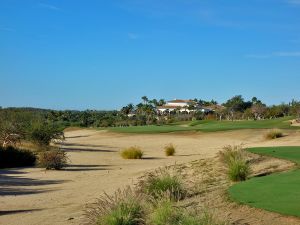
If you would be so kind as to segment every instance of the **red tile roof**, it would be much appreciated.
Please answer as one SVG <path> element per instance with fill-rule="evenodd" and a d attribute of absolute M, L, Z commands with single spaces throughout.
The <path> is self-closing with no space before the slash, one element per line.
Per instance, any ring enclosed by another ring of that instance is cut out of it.
<path fill-rule="evenodd" d="M 170 103 L 191 103 L 195 101 L 190 100 L 184 100 L 176 99 L 174 100 L 167 101 Z"/>
<path fill-rule="evenodd" d="M 162 106 L 158 106 L 157 109 L 172 109 L 181 108 L 183 107 L 177 106 L 168 105 L 164 105 Z"/>

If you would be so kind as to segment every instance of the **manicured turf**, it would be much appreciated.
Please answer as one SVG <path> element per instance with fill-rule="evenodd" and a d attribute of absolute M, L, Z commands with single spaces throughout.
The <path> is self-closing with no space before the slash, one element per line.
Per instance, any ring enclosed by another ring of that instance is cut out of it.
<path fill-rule="evenodd" d="M 288 215 L 296 216 L 300 217 L 300 169 L 296 169 L 288 172 L 279 173 L 263 177 L 253 178 L 247 181 L 236 184 L 229 188 L 229 193 L 232 199 L 238 202 L 259 208 Z M 251 152 L 290 160 L 300 164 L 300 147 L 268 147 L 266 148 L 252 148 L 248 150 Z"/>
<path fill-rule="evenodd" d="M 108 130 L 116 132 L 131 133 L 163 133 L 185 131 L 198 131 L 209 132 L 222 131 L 242 129 L 270 129 L 274 128 L 287 129 L 299 129 L 299 127 L 291 127 L 289 121 L 293 117 L 287 117 L 283 118 L 269 120 L 251 121 L 204 121 L 206 120 L 189 122 L 184 123 L 167 125 L 158 126 L 154 125 L 144 126 L 119 127 L 112 128 L 108 128 Z"/>
<path fill-rule="evenodd" d="M 300 147 L 296 146 L 284 146 L 280 147 L 262 147 L 252 148 L 246 149 L 249 151 L 253 153 L 258 154 L 270 156 L 278 158 L 286 159 L 294 162 L 300 165 Z"/>

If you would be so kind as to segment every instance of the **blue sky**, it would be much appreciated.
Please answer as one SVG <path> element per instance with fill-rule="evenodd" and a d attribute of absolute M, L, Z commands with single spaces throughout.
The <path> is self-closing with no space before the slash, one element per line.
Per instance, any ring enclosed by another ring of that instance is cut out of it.
<path fill-rule="evenodd" d="M 300 0 L 213 0 L 100 0 L 0 0 L 0 106 L 27 106 L 60 109 L 117 109 L 126 104 L 139 102 L 141 96 L 146 95 L 150 98 L 189 98 L 214 99 L 221 103 L 236 94 L 242 94 L 247 100 L 255 95 L 268 104 L 287 102 L 294 98 L 300 100 Z"/>

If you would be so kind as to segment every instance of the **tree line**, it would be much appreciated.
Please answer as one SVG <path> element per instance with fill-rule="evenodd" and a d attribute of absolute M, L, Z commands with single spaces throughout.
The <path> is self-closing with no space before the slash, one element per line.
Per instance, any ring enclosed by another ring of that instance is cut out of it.
<path fill-rule="evenodd" d="M 81 111 L 75 110 L 55 110 L 31 108 L 0 108 L 0 135 L 1 142 L 5 144 L 5 140 L 10 135 L 10 139 L 17 141 L 21 138 L 30 139 L 44 139 L 47 143 L 47 137 L 39 137 L 38 133 L 49 134 L 52 139 L 61 132 L 64 128 L 72 126 L 81 127 L 103 127 L 126 126 L 149 125 L 153 124 L 159 125 L 181 121 L 210 119 L 219 120 L 252 120 L 269 119 L 288 116 L 300 117 L 300 101 L 292 100 L 291 102 L 268 106 L 256 97 L 254 97 L 250 100 L 246 100 L 240 95 L 235 95 L 222 104 L 218 104 L 215 100 L 207 101 L 200 99 L 192 99 L 194 104 L 189 105 L 190 109 L 197 109 L 198 106 L 212 108 L 215 110 L 205 113 L 199 110 L 195 110 L 188 114 L 182 113 L 175 109 L 173 113 L 163 115 L 157 114 L 157 107 L 164 105 L 167 102 L 163 99 L 150 99 L 145 96 L 143 96 L 138 104 L 129 104 L 123 107 L 119 110 L 110 111 L 88 110 Z"/>

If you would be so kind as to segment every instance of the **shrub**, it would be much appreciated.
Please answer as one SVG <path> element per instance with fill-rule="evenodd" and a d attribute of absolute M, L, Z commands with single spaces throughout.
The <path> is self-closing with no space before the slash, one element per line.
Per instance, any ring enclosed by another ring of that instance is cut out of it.
<path fill-rule="evenodd" d="M 121 154 L 122 158 L 127 159 L 141 159 L 143 155 L 143 153 L 140 148 L 136 146 L 131 146 L 133 147 L 130 147 L 121 151 Z"/>
<path fill-rule="evenodd" d="M 273 139 L 277 139 L 278 138 L 283 137 L 283 135 L 282 131 L 281 131 L 277 129 L 274 129 L 270 131 L 266 134 L 265 135 L 265 139 L 269 140 Z"/>
<path fill-rule="evenodd" d="M 175 146 L 174 148 L 173 144 L 169 144 L 164 147 L 164 148 L 166 156 L 173 156 L 175 153 Z"/>
<path fill-rule="evenodd" d="M 34 153 L 32 151 L 28 150 L 20 149 L 13 147 L 10 146 L 6 148 L 0 147 L 0 168 L 10 168 L 17 167 L 34 166 L 36 161 L 36 157 Z"/>
<path fill-rule="evenodd" d="M 52 126 L 45 124 L 38 124 L 38 125 L 34 127 L 30 134 L 30 137 L 33 142 L 39 145 L 45 146 L 49 145 L 52 140 L 63 140 L 64 138 L 64 134 L 61 128 L 57 126 Z"/>
<path fill-rule="evenodd" d="M 235 181 L 243 181 L 247 179 L 250 173 L 250 167 L 246 160 L 242 159 L 234 159 L 236 160 L 232 160 L 229 165 L 228 173 L 230 180 Z"/>
<path fill-rule="evenodd" d="M 109 195 L 105 194 L 98 199 L 98 201 L 88 206 L 86 211 L 86 215 L 88 219 L 87 224 L 92 225 L 90 224 L 101 225 L 141 225 L 145 224 L 144 219 L 144 212 L 142 202 L 142 197 L 136 194 L 132 191 L 130 187 L 127 187 L 124 191 L 118 190 L 113 195 Z"/>
<path fill-rule="evenodd" d="M 57 170 L 61 169 L 67 165 L 67 161 L 68 159 L 66 154 L 67 153 L 63 151 L 58 149 L 54 149 L 50 150 L 44 151 L 39 154 L 38 161 L 39 166 L 48 169 L 53 169 Z"/>
<path fill-rule="evenodd" d="M 148 174 L 144 179 L 140 180 L 139 184 L 138 184 L 140 191 L 144 193 L 157 199 L 157 198 L 161 198 L 164 196 L 168 195 L 170 199 L 174 200 L 178 200 L 182 199 L 186 196 L 187 192 L 183 186 L 183 182 L 181 180 L 178 175 L 172 175 L 166 170 L 156 170 L 155 172 L 151 173 Z"/>

